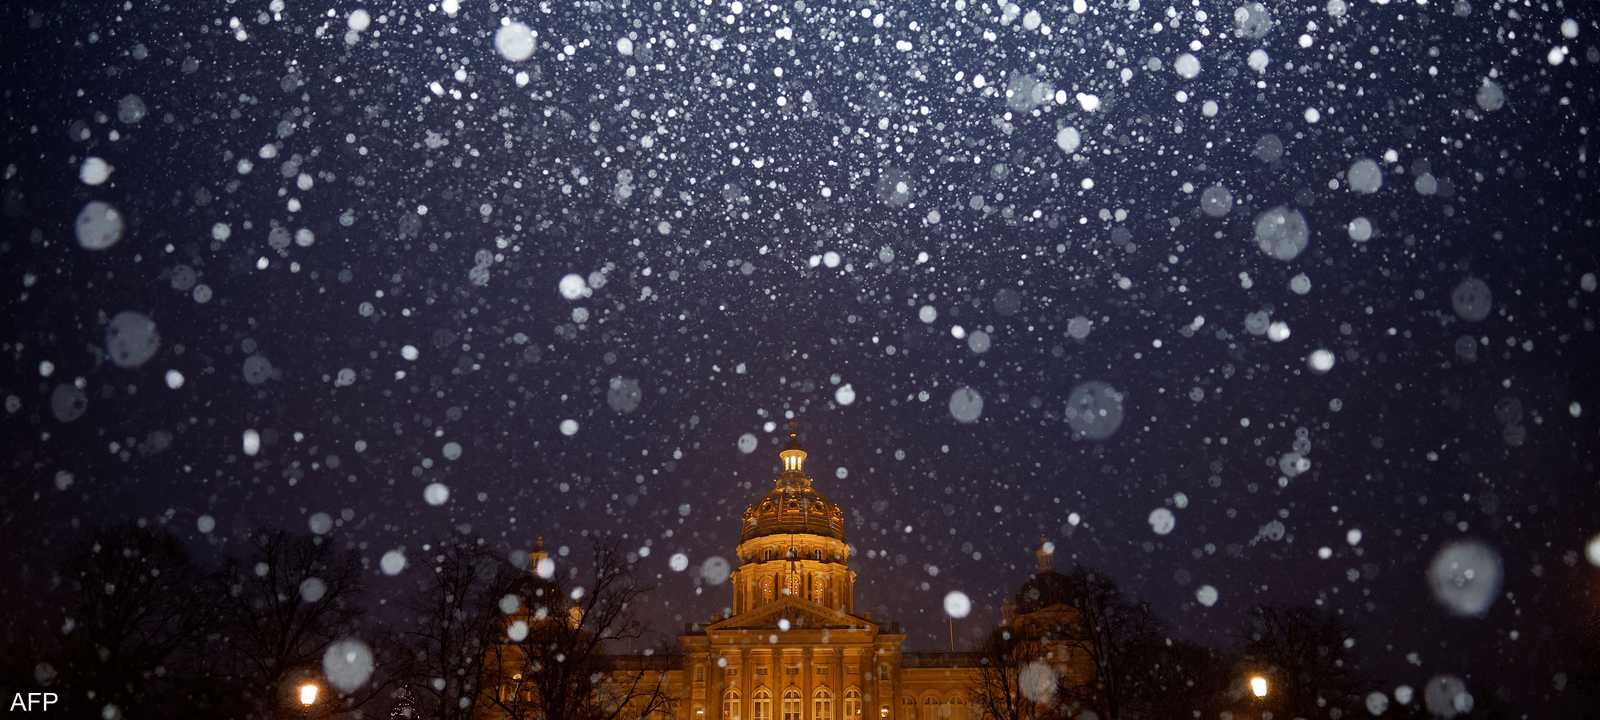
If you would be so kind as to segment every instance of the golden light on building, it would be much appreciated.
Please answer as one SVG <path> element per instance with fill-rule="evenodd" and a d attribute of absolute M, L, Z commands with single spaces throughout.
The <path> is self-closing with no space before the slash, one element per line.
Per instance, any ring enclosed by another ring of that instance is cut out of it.
<path fill-rule="evenodd" d="M 678 636 L 680 655 L 657 673 L 670 703 L 647 720 L 984 720 L 984 709 L 972 699 L 971 690 L 980 679 L 982 658 L 971 652 L 916 652 L 905 649 L 906 634 L 899 625 L 858 611 L 854 603 L 857 577 L 847 536 L 845 509 L 819 491 L 806 468 L 807 453 L 792 427 L 779 454 L 780 465 L 769 489 L 748 505 L 740 516 L 739 540 L 727 579 L 712 582 L 731 590 L 726 609 Z M 1050 625 L 1069 611 L 1069 579 L 1050 569 L 1055 547 L 1044 539 L 1037 554 L 1039 570 L 1007 604 L 1006 625 L 1016 628 Z M 541 540 L 530 558 L 536 576 L 548 581 L 555 573 Z M 1076 684 L 1088 670 L 1061 662 L 1056 670 Z"/>
<path fill-rule="evenodd" d="M 1250 690 L 1253 696 L 1257 698 L 1263 698 L 1267 696 L 1269 689 L 1268 681 L 1266 677 L 1259 675 L 1252 675 L 1249 679 Z"/>
<path fill-rule="evenodd" d="M 298 691 L 299 702 L 304 706 L 308 707 L 316 703 L 319 693 L 319 685 L 307 682 L 299 686 Z"/>

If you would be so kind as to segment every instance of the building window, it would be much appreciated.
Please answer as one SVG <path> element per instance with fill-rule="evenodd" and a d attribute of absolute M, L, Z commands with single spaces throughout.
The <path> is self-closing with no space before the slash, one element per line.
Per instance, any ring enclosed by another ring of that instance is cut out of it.
<path fill-rule="evenodd" d="M 802 698 L 798 689 L 791 687 L 784 692 L 782 703 L 782 716 L 781 720 L 801 720 L 802 714 Z"/>
<path fill-rule="evenodd" d="M 941 706 L 937 700 L 932 697 L 924 698 L 921 716 L 921 720 L 938 720 L 938 710 Z"/>
<path fill-rule="evenodd" d="M 737 690 L 730 689 L 724 694 L 722 710 L 722 716 L 723 720 L 740 720 L 742 703 L 740 701 L 740 696 Z"/>
<path fill-rule="evenodd" d="M 818 688 L 814 694 L 813 716 L 812 720 L 833 720 L 833 697 L 830 691 L 826 688 Z"/>
<path fill-rule="evenodd" d="M 843 715 L 841 720 L 861 720 L 861 695 L 858 689 L 854 688 L 849 688 L 845 693 L 843 701 Z"/>
<path fill-rule="evenodd" d="M 759 689 L 754 693 L 753 700 L 753 720 L 771 720 L 771 696 L 769 691 L 764 687 Z"/>
<path fill-rule="evenodd" d="M 694 669 L 694 683 L 703 683 L 705 680 L 705 666 L 697 663 Z"/>

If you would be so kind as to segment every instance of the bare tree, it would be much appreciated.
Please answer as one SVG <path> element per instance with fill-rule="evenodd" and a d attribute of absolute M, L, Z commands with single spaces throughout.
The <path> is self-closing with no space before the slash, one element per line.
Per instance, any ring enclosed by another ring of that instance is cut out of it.
<path fill-rule="evenodd" d="M 500 602 L 507 597 L 514 598 L 519 574 L 514 567 L 490 553 L 480 540 L 451 539 L 439 544 L 430 554 L 431 571 L 420 589 L 406 602 L 413 620 L 403 632 L 405 657 L 401 674 L 413 717 L 446 720 L 470 720 L 479 702 L 485 662 L 496 642 L 505 637 L 506 626 Z"/>
<path fill-rule="evenodd" d="M 35 667 L 35 681 L 59 677 L 66 705 L 98 716 L 109 706 L 125 711 L 134 708 L 178 708 L 189 704 L 180 694 L 185 681 L 195 674 L 194 652 L 211 622 L 196 591 L 197 572 L 176 538 L 162 531 L 130 525 L 103 529 L 66 561 L 66 574 L 70 595 L 60 627 L 59 667 L 47 662 Z"/>
<path fill-rule="evenodd" d="M 1048 648 L 1057 633 L 1048 628 L 1027 628 L 1001 627 L 991 634 L 980 649 L 978 678 L 969 690 L 969 699 L 990 720 L 1062 720 L 1073 716 L 1070 685 L 1073 681 L 1071 673 L 1058 669 L 1063 658 L 1051 658 Z"/>
<path fill-rule="evenodd" d="M 1149 655 L 1149 661 L 1141 677 L 1140 708 L 1142 716 L 1156 718 L 1217 717 L 1222 711 L 1230 709 L 1229 688 L 1237 678 L 1232 671 L 1234 658 L 1208 647 L 1169 638 L 1158 645 Z"/>
<path fill-rule="evenodd" d="M 1150 674 L 1165 634 L 1162 624 L 1146 603 L 1127 599 L 1108 576 L 1079 567 L 1070 574 L 1072 591 L 1069 603 L 1078 615 L 1075 625 L 1064 629 L 1062 643 L 1071 655 L 1077 656 L 1086 670 L 1087 682 L 1067 687 L 1068 696 L 1108 720 L 1137 715 L 1151 693 Z"/>
<path fill-rule="evenodd" d="M 353 635 L 365 611 L 359 597 L 363 587 L 360 564 L 354 555 L 337 550 L 330 539 L 290 534 L 276 529 L 253 533 L 249 554 L 243 561 L 231 560 L 212 578 L 210 601 L 217 605 L 222 626 L 215 639 L 219 673 L 224 675 L 254 717 L 274 717 L 290 699 L 291 685 L 300 678 L 320 672 L 324 652 L 331 643 Z M 322 703 L 326 713 L 366 701 L 371 691 Z"/>
<path fill-rule="evenodd" d="M 535 553 L 533 573 L 523 577 L 515 592 L 522 608 L 504 618 L 503 637 L 493 644 L 485 668 L 484 697 L 509 720 L 632 720 L 668 710 L 670 700 L 664 689 L 668 662 L 659 657 L 623 657 L 609 654 L 612 647 L 638 643 L 647 631 L 634 613 L 634 604 L 652 589 L 638 581 L 630 557 L 613 542 L 596 541 L 588 574 L 581 578 L 575 566 L 561 572 L 541 553 Z"/>
<path fill-rule="evenodd" d="M 1270 698 L 1272 707 L 1293 716 L 1313 717 L 1326 715 L 1329 707 L 1345 707 L 1353 691 L 1352 667 L 1346 643 L 1352 636 L 1344 624 L 1331 614 L 1309 608 L 1266 605 L 1252 608 L 1240 631 L 1246 664 L 1255 666 L 1270 677 L 1273 688 Z"/>

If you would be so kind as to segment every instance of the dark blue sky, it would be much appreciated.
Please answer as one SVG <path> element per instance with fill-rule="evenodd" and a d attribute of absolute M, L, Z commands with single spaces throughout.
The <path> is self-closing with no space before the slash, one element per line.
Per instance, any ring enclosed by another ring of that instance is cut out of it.
<path fill-rule="evenodd" d="M 1059 545 L 1058 561 L 1104 568 L 1191 638 L 1221 644 L 1253 603 L 1319 604 L 1345 616 L 1382 689 L 1450 672 L 1524 702 L 1548 694 L 1560 660 L 1515 675 L 1596 610 L 1597 571 L 1583 553 L 1596 532 L 1596 345 L 1595 19 L 1592 10 L 1340 2 L 1252 9 L 1088 3 L 1085 7 L 845 3 L 550 8 L 465 1 L 454 16 L 417 3 L 261 8 L 8 7 L 3 239 L 5 295 L 0 536 L 17 576 L 7 606 L 44 596 L 59 555 L 97 526 L 143 518 L 223 553 L 255 526 L 303 529 L 321 512 L 373 563 L 377 597 L 402 585 L 375 570 L 380 555 L 462 531 L 525 549 L 536 535 L 579 548 L 583 533 L 627 534 L 663 576 L 651 618 L 664 633 L 721 611 L 729 591 L 667 568 L 671 554 L 732 556 L 740 511 L 769 487 L 783 422 L 801 420 L 819 489 L 846 507 L 861 609 L 906 623 L 915 647 L 942 645 L 944 594 L 962 589 L 978 606 L 961 631 L 975 637 L 1028 572 L 1041 533 Z M 1428 587 L 1427 566 L 1453 541 L 1479 541 L 1496 552 L 1505 580 L 1484 617 L 1455 618 Z M 107 356 L 109 324 L 125 310 L 153 321 L 160 347 L 131 368 Z M 1116 389 L 1092 407 L 1123 415 L 1111 432 L 1074 432 L 1069 398 L 1088 381 Z M 125 225 L 111 248 L 86 249 L 74 221 L 91 200 L 111 204 Z M 533 31 L 533 56 L 515 63 L 495 48 L 496 29 L 514 20 Z M 81 380 L 86 409 L 66 422 L 51 398 Z M 983 398 L 975 422 L 959 422 L 950 400 L 964 386 Z M 92 156 L 115 168 L 99 185 L 80 176 Z M 1177 519 L 1164 535 L 1149 520 L 1162 507 Z M 442 506 L 424 500 L 432 482 L 450 489 Z M 1490 296 L 1452 296 L 1475 277 Z M 1350 168 L 1374 160 L 1382 187 L 1370 178 Z M 1229 203 L 1202 207 L 1215 186 Z"/>

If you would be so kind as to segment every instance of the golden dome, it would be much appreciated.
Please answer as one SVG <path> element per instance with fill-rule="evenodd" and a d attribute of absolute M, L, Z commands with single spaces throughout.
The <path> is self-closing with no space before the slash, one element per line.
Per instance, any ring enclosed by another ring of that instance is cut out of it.
<path fill-rule="evenodd" d="M 760 500 L 747 507 L 743 514 L 741 542 L 763 536 L 783 534 L 810 534 L 844 541 L 843 512 L 842 507 L 828 500 L 813 487 L 811 478 L 804 471 L 806 453 L 799 444 L 796 432 L 790 431 L 788 444 L 780 454 L 783 466 L 774 483 L 774 488 Z"/>

